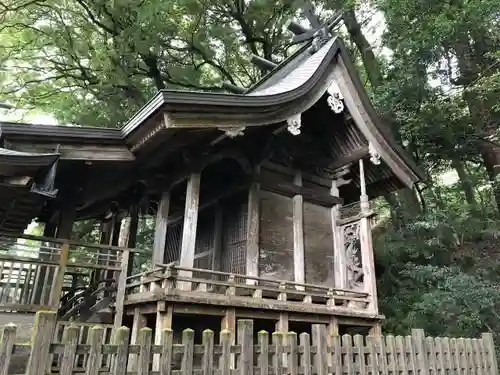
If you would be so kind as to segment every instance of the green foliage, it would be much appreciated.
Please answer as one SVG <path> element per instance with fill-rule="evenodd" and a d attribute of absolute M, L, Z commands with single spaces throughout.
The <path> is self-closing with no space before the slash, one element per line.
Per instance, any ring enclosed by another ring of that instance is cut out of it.
<path fill-rule="evenodd" d="M 246 85 L 256 80 L 261 73 L 247 62 L 251 53 L 271 59 L 283 57 L 283 24 L 295 12 L 294 1 L 256 0 L 251 2 L 198 0 L 165 1 L 143 0 L 116 0 L 111 2 L 101 0 L 29 1 L 8 0 L 0 5 L 0 38 L 2 46 L 0 53 L 0 92 L 3 98 L 27 108 L 36 107 L 54 115 L 62 122 L 99 126 L 118 126 L 126 120 L 158 90 L 168 87 L 193 89 L 220 90 L 222 81 Z"/>

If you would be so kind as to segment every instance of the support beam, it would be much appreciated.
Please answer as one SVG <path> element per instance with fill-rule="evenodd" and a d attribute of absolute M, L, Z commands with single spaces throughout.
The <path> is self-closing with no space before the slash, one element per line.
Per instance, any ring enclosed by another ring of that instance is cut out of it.
<path fill-rule="evenodd" d="M 136 247 L 137 238 L 138 230 L 139 217 L 138 206 L 134 205 L 131 209 L 130 213 L 130 217 L 129 232 L 126 245 L 127 248 L 131 249 Z M 133 271 L 134 254 L 130 252 L 127 271 L 127 276 L 131 276 Z"/>
<path fill-rule="evenodd" d="M 260 209 L 260 184 L 255 180 L 250 187 L 248 195 L 248 215 L 247 222 L 248 224 L 246 246 L 246 274 L 248 275 L 257 277 L 259 274 L 259 241 Z M 256 284 L 255 280 L 250 279 L 245 282 L 252 285 Z M 260 168 L 256 167 L 255 174 L 254 172 L 255 177 L 259 176 Z"/>
<path fill-rule="evenodd" d="M 193 267 L 195 251 L 198 214 L 200 185 L 200 173 L 192 173 L 188 180 L 186 194 L 185 209 L 183 229 L 181 248 L 180 263 L 181 267 Z M 192 277 L 191 272 L 180 272 L 181 275 L 187 277 Z"/>
<path fill-rule="evenodd" d="M 153 250 L 153 257 L 152 261 L 153 265 L 153 269 L 158 263 L 163 263 L 165 258 L 165 251 L 166 239 L 168 223 L 168 217 L 170 202 L 170 192 L 167 191 L 162 194 L 160 202 L 158 206 L 156 221 L 154 241 Z"/>
<path fill-rule="evenodd" d="M 305 283 L 305 262 L 304 239 L 304 218 L 303 195 L 298 194 L 293 197 L 293 228 L 294 250 L 294 271 L 295 281 L 301 283 Z M 298 186 L 302 186 L 302 175 L 300 171 L 297 171 L 294 177 L 294 184 Z"/>
<path fill-rule="evenodd" d="M 301 195 L 304 201 L 327 207 L 331 207 L 338 204 L 342 204 L 343 201 L 340 197 L 329 194 L 327 189 L 320 189 L 322 188 L 296 186 L 296 184 L 285 181 L 283 179 L 275 177 L 274 178 L 266 177 L 266 179 L 262 178 L 260 182 L 262 190 L 269 191 L 291 197 L 297 195 Z"/>

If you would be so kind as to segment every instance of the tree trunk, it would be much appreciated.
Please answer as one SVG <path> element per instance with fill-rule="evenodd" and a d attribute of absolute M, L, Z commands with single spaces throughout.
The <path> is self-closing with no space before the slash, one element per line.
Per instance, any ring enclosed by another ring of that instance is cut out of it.
<path fill-rule="evenodd" d="M 492 183 L 494 196 L 495 198 L 497 208 L 500 212 L 500 147 L 495 144 L 485 141 L 479 143 L 479 150 L 483 159 L 486 170 L 489 178 Z"/>
<path fill-rule="evenodd" d="M 472 207 L 477 207 L 477 202 L 475 198 L 474 191 L 472 184 L 469 178 L 462 162 L 458 159 L 453 158 L 451 162 L 452 167 L 455 169 L 458 175 L 460 185 L 465 195 L 466 200 L 468 204 Z"/>
<path fill-rule="evenodd" d="M 361 26 L 356 17 L 354 9 L 351 8 L 344 11 L 344 22 L 351 39 L 355 44 L 361 55 L 366 72 L 372 88 L 378 87 L 382 82 L 382 76 L 380 66 L 378 61 L 369 42 L 363 34 L 361 28 Z"/>

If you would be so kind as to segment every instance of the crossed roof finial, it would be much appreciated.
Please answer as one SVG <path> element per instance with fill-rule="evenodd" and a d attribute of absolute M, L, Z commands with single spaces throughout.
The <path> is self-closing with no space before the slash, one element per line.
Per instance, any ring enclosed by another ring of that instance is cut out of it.
<path fill-rule="evenodd" d="M 290 21 L 287 26 L 288 30 L 292 32 L 294 35 L 289 45 L 301 44 L 299 43 L 311 42 L 311 46 L 309 50 L 311 54 L 316 52 L 327 42 L 333 37 L 331 31 L 343 18 L 343 11 L 337 13 L 322 23 L 319 16 L 315 12 L 313 5 L 309 2 L 302 5 L 302 13 L 309 23 L 311 28 L 307 28 L 294 21 Z M 271 71 L 278 65 L 271 61 L 256 55 L 251 55 L 251 62 L 263 71 Z M 240 87 L 225 82 L 221 85 L 227 90 L 239 94 L 243 94 L 246 90 Z"/>

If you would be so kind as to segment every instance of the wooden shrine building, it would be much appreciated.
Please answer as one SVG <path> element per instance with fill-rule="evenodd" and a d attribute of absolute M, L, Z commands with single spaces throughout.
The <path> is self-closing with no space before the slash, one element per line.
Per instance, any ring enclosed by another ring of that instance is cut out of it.
<path fill-rule="evenodd" d="M 27 292 L 43 283 L 47 289 L 72 283 L 65 277 L 73 271 L 87 287 L 106 278 L 109 288 L 89 291 L 100 309 L 107 309 L 111 323 L 133 325 L 133 333 L 143 326 L 190 328 L 232 328 L 238 318 L 255 318 L 255 329 L 306 331 L 311 323 L 324 322 L 334 331 L 354 326 L 378 329 L 381 318 L 378 311 L 371 232 L 370 199 L 416 183 L 422 178 L 411 159 L 393 139 L 386 125 L 378 118 L 341 40 L 337 38 L 307 41 L 297 52 L 274 68 L 256 84 L 238 95 L 166 90 L 159 92 L 120 129 L 0 123 L 0 230 L 4 235 L 0 261 L 30 263 L 30 273 L 25 266 L 18 266 L 16 291 L 7 293 L 14 302 L 0 299 L 0 309 L 18 311 L 56 306 L 67 319 L 89 319 L 83 308 L 73 309 L 82 300 L 64 294 L 65 288 L 45 293 L 46 303 L 37 293 Z M 147 212 L 157 216 L 149 271 L 134 276 L 130 266 L 137 254 L 123 248 L 135 248 L 138 217 Z M 82 245 L 69 241 L 74 221 L 97 218 L 103 223 L 101 245 Z M 28 257 L 17 256 L 20 244 L 16 240 L 34 219 L 45 224 L 44 238 L 26 237 L 25 241 L 40 241 L 36 254 Z M 14 287 L 2 268 L 3 289 Z M 38 271 L 42 266 L 55 268 L 53 273 Z"/>

